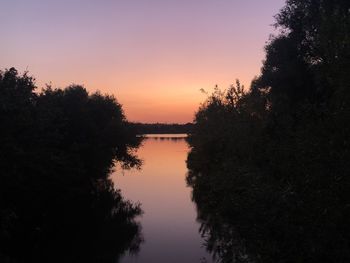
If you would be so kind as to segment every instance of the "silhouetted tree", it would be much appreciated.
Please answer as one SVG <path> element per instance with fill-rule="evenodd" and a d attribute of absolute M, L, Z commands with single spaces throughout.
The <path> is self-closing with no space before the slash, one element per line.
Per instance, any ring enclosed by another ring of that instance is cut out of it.
<path fill-rule="evenodd" d="M 193 130 L 188 139 L 191 149 L 187 162 L 190 169 L 187 182 L 193 187 L 193 198 L 197 205 L 202 233 L 207 236 L 207 247 L 223 262 L 340 262 L 350 261 L 349 195 L 350 183 L 348 162 L 350 158 L 349 143 L 350 125 L 349 89 L 350 79 L 350 2 L 339 0 L 289 0 L 277 16 L 276 26 L 280 31 L 279 35 L 272 37 L 266 48 L 266 56 L 260 76 L 253 81 L 249 92 L 240 92 L 240 86 L 232 87 L 224 92 L 217 90 L 209 97 L 196 114 Z"/>
<path fill-rule="evenodd" d="M 0 155 L 1 182 L 0 187 L 0 211 L 1 215 L 0 228 L 0 258 L 6 262 L 74 262 L 78 261 L 93 262 L 114 262 L 127 250 L 135 251 L 142 240 L 139 226 L 133 219 L 141 213 L 140 206 L 123 199 L 120 191 L 116 190 L 108 176 L 115 162 L 120 162 L 124 168 L 140 167 L 141 162 L 133 153 L 141 143 L 127 121 L 120 105 L 112 96 L 105 96 L 98 93 L 90 94 L 81 86 L 70 86 L 65 89 L 53 89 L 49 86 L 41 92 L 36 92 L 35 80 L 26 73 L 20 76 L 14 68 L 0 72 Z"/>

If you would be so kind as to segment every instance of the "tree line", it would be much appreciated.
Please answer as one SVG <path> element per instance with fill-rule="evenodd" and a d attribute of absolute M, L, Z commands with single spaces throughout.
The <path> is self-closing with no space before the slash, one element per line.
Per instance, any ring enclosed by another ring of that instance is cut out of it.
<path fill-rule="evenodd" d="M 136 131 L 139 135 L 148 134 L 187 134 L 191 132 L 193 125 L 192 123 L 180 124 L 174 123 L 170 124 L 164 123 L 141 123 L 135 122 L 130 124 Z"/>
<path fill-rule="evenodd" d="M 350 262 L 350 169 L 349 165 L 350 153 L 350 2 L 345 0 L 287 0 L 285 5 L 277 15 L 275 26 L 279 33 L 271 37 L 265 48 L 266 56 L 259 76 L 253 80 L 249 91 L 238 82 L 226 90 L 215 89 L 197 111 L 192 131 L 188 138 L 191 149 L 186 162 L 190 170 L 187 179 L 188 183 L 193 189 L 193 197 L 198 209 L 198 219 L 201 223 L 200 231 L 206 239 L 206 246 L 220 262 Z"/>
<path fill-rule="evenodd" d="M 126 119 L 121 106 L 113 96 L 96 93 L 89 94 L 83 86 L 73 85 L 63 89 L 55 89 L 47 87 L 41 91 L 37 90 L 34 78 L 25 73 L 20 75 L 15 68 L 0 71 L 0 200 L 0 262 L 116 262 L 121 255 L 127 251 L 137 251 L 142 238 L 139 225 L 134 218 L 142 213 L 140 206 L 124 199 L 119 190 L 116 189 L 109 177 L 115 162 L 119 162 L 125 168 L 140 167 L 141 162 L 134 153 L 139 146 L 141 139 L 136 137 L 136 131 L 131 127 Z"/>

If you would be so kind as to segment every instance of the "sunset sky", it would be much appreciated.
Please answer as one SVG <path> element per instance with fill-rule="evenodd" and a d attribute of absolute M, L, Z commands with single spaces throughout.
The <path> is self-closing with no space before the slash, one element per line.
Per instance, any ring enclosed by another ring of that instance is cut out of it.
<path fill-rule="evenodd" d="M 202 88 L 210 92 L 217 83 L 221 88 L 226 88 L 238 78 L 247 86 L 255 75 L 259 74 L 261 63 L 264 57 L 264 46 L 270 34 L 274 32 L 272 25 L 274 21 L 273 17 L 284 4 L 284 0 L 115 0 L 1 0 L 0 9 L 0 27 L 1 31 L 0 52 L 1 69 L 15 67 L 21 72 L 27 70 L 36 77 L 38 86 L 42 87 L 47 83 L 51 83 L 53 87 L 64 87 L 72 83 L 84 85 L 89 91 L 99 90 L 103 93 L 114 94 L 122 105 L 129 121 L 179 123 L 192 121 L 194 113 L 205 96 L 200 92 Z"/>

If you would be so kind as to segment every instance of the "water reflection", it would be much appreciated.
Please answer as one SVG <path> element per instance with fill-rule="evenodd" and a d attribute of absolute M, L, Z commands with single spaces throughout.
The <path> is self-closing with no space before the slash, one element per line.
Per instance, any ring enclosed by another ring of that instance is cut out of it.
<path fill-rule="evenodd" d="M 141 211 L 140 207 L 125 200 L 109 180 L 105 179 L 95 182 L 93 187 L 80 185 L 74 187 L 65 182 L 58 186 L 51 182 L 52 188 L 31 188 L 31 190 L 22 188 L 27 200 L 20 199 L 23 206 L 16 206 L 16 213 L 3 211 L 1 215 L 0 236 L 0 262 L 11 262 L 15 263 L 26 262 L 89 262 L 93 263 L 102 262 L 116 263 L 125 252 L 136 253 L 142 241 L 139 224 L 134 220 L 135 216 L 140 215 Z M 31 186 L 36 186 L 32 182 Z M 15 202 L 15 197 L 11 200 Z"/>
<path fill-rule="evenodd" d="M 326 209 L 322 215 L 317 213 L 319 202 L 317 195 L 313 194 L 310 199 L 304 198 L 309 192 L 298 193 L 288 192 L 278 185 L 267 184 L 263 176 L 258 177 L 252 172 L 248 173 L 237 163 L 224 161 L 215 163 L 215 159 L 218 155 L 213 152 L 195 151 L 199 148 L 193 148 L 188 158 L 187 163 L 190 169 L 186 180 L 192 189 L 192 197 L 197 207 L 198 219 L 201 225 L 200 230 L 205 240 L 205 245 L 208 251 L 215 257 L 218 262 L 226 263 L 233 262 L 245 263 L 272 262 L 350 262 L 348 242 L 345 241 L 348 234 L 348 222 L 339 220 L 336 218 L 344 215 L 328 213 Z"/>
<path fill-rule="evenodd" d="M 145 242 L 141 246 L 140 252 L 135 256 L 128 255 L 121 259 L 121 263 L 138 262 L 146 263 L 151 262 L 172 262 L 176 263 L 181 262 L 185 263 L 202 262 L 212 262 L 211 257 L 206 251 L 203 245 L 203 240 L 198 230 L 200 226 L 196 221 L 196 212 L 194 204 L 191 201 L 191 189 L 186 186 L 185 178 L 187 171 L 185 162 L 188 151 L 188 147 L 185 139 L 186 135 L 153 135 L 147 137 L 142 146 L 138 152 L 138 156 L 144 160 L 144 164 L 141 171 L 130 171 L 122 172 L 117 170 L 112 177 L 115 183 L 122 191 L 123 195 L 132 200 L 141 202 L 144 213 L 139 219 L 142 225 L 142 230 Z"/>
<path fill-rule="evenodd" d="M 207 180 L 200 174 L 190 170 L 187 177 L 188 185 L 192 187 L 192 199 L 196 205 L 197 211 L 197 219 L 200 224 L 200 232 L 204 240 L 205 247 L 209 253 L 211 253 L 215 262 L 228 263 L 234 262 L 241 263 L 248 263 L 257 262 L 254 257 L 247 252 L 245 241 L 240 235 L 235 226 L 232 219 L 235 209 L 229 206 L 232 193 L 230 190 L 230 183 L 224 182 L 219 186 L 212 180 Z"/>

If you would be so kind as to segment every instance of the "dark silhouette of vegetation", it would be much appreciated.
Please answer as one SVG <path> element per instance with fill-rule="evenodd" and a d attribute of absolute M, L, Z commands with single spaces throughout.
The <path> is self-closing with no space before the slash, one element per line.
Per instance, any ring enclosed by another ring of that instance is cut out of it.
<path fill-rule="evenodd" d="M 27 74 L 19 75 L 15 68 L 0 72 L 0 181 L 0 262 L 116 262 L 120 256 L 128 250 L 136 252 L 142 239 L 139 226 L 134 219 L 141 214 L 140 206 L 123 199 L 120 191 L 116 190 L 109 176 L 115 162 L 120 162 L 123 168 L 140 167 L 141 162 L 134 153 L 140 144 L 140 140 L 125 118 L 120 104 L 111 96 L 107 96 L 97 93 L 89 94 L 83 87 L 73 85 L 63 89 L 46 88 L 41 92 L 36 92 L 35 80 Z"/>
<path fill-rule="evenodd" d="M 142 123 L 131 123 L 131 126 L 135 129 L 137 133 L 141 135 L 144 134 L 187 134 L 191 132 L 193 125 L 192 123 L 180 124 L 174 124 L 154 123 L 150 124 Z"/>
<path fill-rule="evenodd" d="M 276 17 L 276 26 L 281 32 L 271 39 L 266 47 L 266 59 L 263 64 L 261 75 L 253 81 L 250 90 L 246 92 L 238 82 L 226 91 L 221 91 L 217 88 L 196 113 L 194 127 L 188 139 L 191 149 L 187 162 L 190 170 L 187 179 L 193 190 L 193 198 L 197 205 L 201 231 L 206 240 L 206 247 L 222 262 L 350 262 L 350 170 L 349 165 L 350 103 L 350 2 L 342 0 L 288 0 L 285 6 Z"/>
<path fill-rule="evenodd" d="M 186 137 L 185 136 L 183 137 L 173 137 L 169 136 L 171 137 L 145 137 L 144 139 L 158 140 L 163 141 L 172 141 L 174 142 L 181 141 L 185 140 Z"/>

